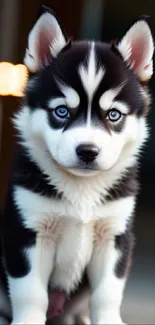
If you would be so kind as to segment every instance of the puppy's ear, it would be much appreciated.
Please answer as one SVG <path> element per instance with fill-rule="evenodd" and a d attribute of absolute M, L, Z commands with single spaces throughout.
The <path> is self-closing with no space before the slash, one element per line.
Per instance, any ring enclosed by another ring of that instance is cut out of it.
<path fill-rule="evenodd" d="M 49 8 L 42 6 L 39 11 L 36 22 L 34 26 L 30 32 L 28 39 L 28 47 L 25 54 L 24 62 L 30 72 L 37 72 L 42 68 L 50 63 L 52 59 L 56 57 L 60 51 L 64 48 L 67 43 L 67 37 L 62 30 L 58 21 L 53 12 Z"/>
<path fill-rule="evenodd" d="M 153 65 L 152 60 L 154 49 L 153 39 L 151 33 L 150 28 L 148 24 L 148 17 L 143 16 L 133 23 L 131 27 L 130 27 L 122 38 L 118 41 L 117 46 L 119 51 L 124 59 L 128 65 L 130 67 L 133 69 L 140 81 L 144 82 L 148 81 L 151 77 L 153 73 Z"/>

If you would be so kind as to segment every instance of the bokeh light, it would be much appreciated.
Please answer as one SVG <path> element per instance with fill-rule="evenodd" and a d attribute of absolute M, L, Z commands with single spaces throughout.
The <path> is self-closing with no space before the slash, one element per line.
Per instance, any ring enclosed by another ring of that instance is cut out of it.
<path fill-rule="evenodd" d="M 0 95 L 2 96 L 6 96 L 10 95 L 12 96 L 21 97 L 23 96 L 23 92 L 27 82 L 28 76 L 28 71 L 25 65 L 22 64 L 14 65 L 12 63 L 8 62 L 1 62 L 0 65 Z"/>

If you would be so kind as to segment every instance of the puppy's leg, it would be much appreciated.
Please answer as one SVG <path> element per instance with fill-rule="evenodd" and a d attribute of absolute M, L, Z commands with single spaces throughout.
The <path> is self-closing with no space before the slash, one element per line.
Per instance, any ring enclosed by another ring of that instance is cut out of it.
<path fill-rule="evenodd" d="M 91 324 L 123 324 L 120 315 L 120 310 L 123 294 L 125 284 L 127 275 L 127 271 L 129 264 L 129 260 L 131 257 L 131 253 L 133 245 L 132 242 L 132 236 L 130 231 L 126 231 L 125 233 L 118 236 L 114 236 L 110 232 L 105 234 L 100 234 L 99 238 L 95 245 L 91 261 L 88 267 L 88 272 L 91 288 L 90 313 L 91 311 Z"/>
<path fill-rule="evenodd" d="M 46 320 L 46 316 L 48 305 L 48 296 L 47 292 L 48 284 L 49 279 L 53 265 L 55 250 L 54 244 L 52 240 L 48 238 L 43 238 L 38 236 L 33 246 L 22 251 L 16 247 L 16 251 L 12 251 L 13 256 L 9 259 L 10 255 L 6 253 L 6 264 L 8 275 L 8 279 L 11 302 L 12 303 L 13 319 L 12 324 L 44 324 Z M 25 265 L 25 274 L 19 273 L 22 265 Z M 16 267 L 12 267 L 11 263 L 17 263 Z"/>
<path fill-rule="evenodd" d="M 57 250 L 55 262 L 55 266 L 54 271 L 50 280 L 51 289 L 58 288 L 64 290 L 68 295 L 76 288 L 80 281 L 82 277 L 83 272 L 90 259 L 92 253 L 93 245 L 93 228 L 92 224 L 85 225 L 81 223 L 76 223 L 70 221 L 70 223 L 64 226 L 63 233 Z"/>
<path fill-rule="evenodd" d="M 53 302 L 52 299 L 50 303 L 51 309 L 51 313 L 48 315 L 53 317 L 56 313 L 58 314 L 57 310 L 62 310 L 64 306 L 56 303 L 55 289 L 60 289 L 61 302 L 62 302 L 63 294 L 67 296 L 68 295 L 75 290 L 81 280 L 83 272 L 91 257 L 93 246 L 92 248 L 93 236 L 93 224 L 85 225 L 81 223 L 70 222 L 64 227 L 63 232 L 57 251 L 55 261 L 55 267 L 51 277 L 50 282 L 51 290 L 55 290 L 54 291 L 51 296 L 53 296 Z"/>

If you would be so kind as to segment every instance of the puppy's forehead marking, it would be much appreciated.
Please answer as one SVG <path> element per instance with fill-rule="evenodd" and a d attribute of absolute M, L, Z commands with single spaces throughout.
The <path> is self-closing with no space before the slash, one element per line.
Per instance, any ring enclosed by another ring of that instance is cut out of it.
<path fill-rule="evenodd" d="M 66 102 L 67 105 L 72 108 L 76 108 L 79 104 L 80 102 L 80 98 L 76 90 L 74 89 L 70 86 L 59 80 L 56 80 L 58 86 L 60 90 L 63 94 L 65 96 Z"/>
<path fill-rule="evenodd" d="M 116 96 L 118 96 L 118 95 L 121 91 L 125 85 L 125 83 L 124 81 L 121 85 L 115 88 L 112 88 L 108 90 L 103 93 L 99 100 L 99 104 L 102 109 L 105 110 L 109 110 L 111 107 Z"/>
<path fill-rule="evenodd" d="M 94 42 L 91 42 L 88 58 L 88 60 L 87 67 L 85 64 L 81 64 L 79 67 L 79 73 L 83 86 L 88 98 L 88 102 L 87 119 L 87 126 L 89 127 L 91 123 L 91 109 L 93 96 L 103 77 L 105 73 L 105 69 L 104 68 L 100 66 L 98 70 L 97 69 L 96 55 L 95 50 L 95 46 Z"/>
<path fill-rule="evenodd" d="M 79 74 L 84 88 L 87 94 L 89 101 L 92 99 L 93 95 L 105 73 L 105 70 L 101 65 L 97 72 L 96 55 L 95 50 L 95 46 L 94 42 L 91 42 L 88 59 L 88 63 L 87 66 L 84 64 L 80 64 L 79 69 Z"/>

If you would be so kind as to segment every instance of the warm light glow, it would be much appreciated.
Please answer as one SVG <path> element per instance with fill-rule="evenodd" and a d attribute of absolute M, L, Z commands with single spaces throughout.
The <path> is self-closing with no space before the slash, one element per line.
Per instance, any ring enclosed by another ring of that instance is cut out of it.
<path fill-rule="evenodd" d="M 20 64 L 16 65 L 14 65 L 8 62 L 1 62 L 0 65 L 0 95 L 5 96 L 10 95 L 14 96 L 19 97 L 23 96 L 23 92 L 27 82 L 28 76 L 28 71 L 25 65 Z"/>
<path fill-rule="evenodd" d="M 28 72 L 26 66 L 21 64 L 17 64 L 19 65 L 14 66 L 14 71 L 15 69 L 14 76 L 15 76 L 14 85 L 12 91 L 12 95 L 17 96 L 23 96 L 23 92 L 26 85 L 28 76 Z"/>
<path fill-rule="evenodd" d="M 1 62 L 0 65 L 0 95 L 2 95 L 7 96 L 5 95 L 10 95 L 11 91 L 11 84 L 13 69 L 13 65 L 11 63 L 5 62 Z"/>

